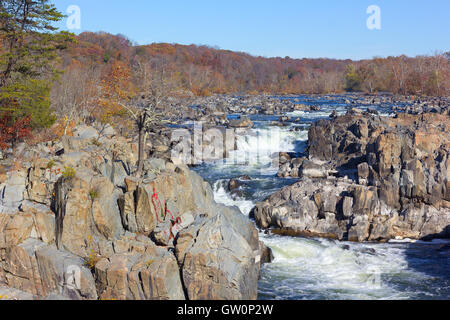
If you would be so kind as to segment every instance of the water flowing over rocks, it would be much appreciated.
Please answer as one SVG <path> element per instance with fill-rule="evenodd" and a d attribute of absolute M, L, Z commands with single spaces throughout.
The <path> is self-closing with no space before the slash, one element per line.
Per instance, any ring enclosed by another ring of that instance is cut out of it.
<path fill-rule="evenodd" d="M 23 150 L 20 161 L 5 174 L 0 174 L 0 293 L 7 292 L 11 296 L 27 299 L 71 299 L 75 300 L 116 299 L 180 299 L 256 299 L 258 278 L 261 263 L 270 261 L 268 250 L 259 240 L 256 228 L 237 208 L 230 208 L 215 203 L 211 186 L 185 165 L 176 165 L 166 159 L 151 157 L 145 160 L 143 177 L 138 179 L 131 174 L 136 168 L 137 146 L 133 139 L 119 136 L 110 129 L 106 134 L 91 127 L 78 127 L 74 136 Z M 157 147 L 160 143 L 150 137 L 149 143 Z M 154 156 L 155 148 L 150 148 L 150 154 Z"/>
<path fill-rule="evenodd" d="M 300 182 L 275 193 L 263 202 L 257 204 L 252 213 L 258 226 L 263 229 L 272 228 L 278 233 L 326 237 L 354 241 L 386 241 L 397 238 L 428 239 L 450 236 L 450 120 L 447 113 L 397 114 L 395 118 L 381 117 L 368 112 L 350 110 L 346 115 L 313 123 L 309 131 L 308 158 L 283 158 L 278 176 L 300 178 Z"/>
<path fill-rule="evenodd" d="M 109 127 L 104 130 L 88 126 L 78 126 L 73 136 L 31 147 L 18 146 L 12 164 L 8 159 L 0 161 L 0 294 L 15 299 L 83 300 L 144 299 L 257 299 L 260 265 L 273 260 L 272 250 L 262 243 L 252 222 L 236 208 L 216 204 L 211 186 L 186 166 L 170 162 L 170 153 L 178 142 L 170 140 L 173 128 L 159 127 L 150 132 L 146 145 L 148 159 L 144 162 L 143 177 L 138 179 L 132 175 L 136 168 L 138 146 L 135 138 L 125 138 Z M 444 99 L 419 101 L 393 96 L 347 96 L 349 112 L 342 117 L 335 113 L 328 119 L 312 124 L 309 133 L 308 155 L 281 153 L 279 177 L 300 179 L 297 183 L 284 188 L 257 205 L 251 213 L 259 227 L 283 235 L 299 235 L 355 241 L 386 241 L 399 238 L 426 239 L 449 236 L 450 214 L 449 101 Z M 173 101 L 174 107 L 166 113 L 176 124 L 188 120 L 204 121 L 204 131 L 211 127 L 249 129 L 254 125 L 250 115 L 270 115 L 280 119 L 273 124 L 283 126 L 295 121 L 287 112 L 319 110 L 320 106 L 300 104 L 296 99 L 282 99 L 266 96 L 213 96 L 193 100 L 188 103 Z M 232 197 L 240 198 L 252 182 L 249 176 L 240 176 L 224 184 Z M 378 116 L 371 106 L 395 103 L 394 109 L 406 112 L 393 118 Z M 242 114 L 239 120 L 231 120 L 236 112 Z M 366 112 L 359 110 L 362 105 L 368 107 Z M 331 101 L 343 98 L 330 96 Z M 9 150 L 2 157 L 12 155 Z"/>

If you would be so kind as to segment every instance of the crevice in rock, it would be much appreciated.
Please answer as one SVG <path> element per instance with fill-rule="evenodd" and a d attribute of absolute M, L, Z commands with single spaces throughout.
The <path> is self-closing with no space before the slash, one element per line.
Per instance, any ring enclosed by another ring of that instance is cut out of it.
<path fill-rule="evenodd" d="M 62 249 L 62 245 L 61 241 L 63 230 L 63 225 L 66 212 L 67 196 L 69 192 L 70 188 L 70 181 L 66 178 L 62 177 L 56 182 L 54 190 L 51 208 L 55 215 L 55 235 L 56 245 L 59 251 Z"/>

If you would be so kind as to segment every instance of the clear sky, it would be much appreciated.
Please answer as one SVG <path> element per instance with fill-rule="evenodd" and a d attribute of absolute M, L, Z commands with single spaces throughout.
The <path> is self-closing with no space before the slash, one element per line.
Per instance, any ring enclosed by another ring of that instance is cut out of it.
<path fill-rule="evenodd" d="M 70 30 L 76 33 L 83 31 L 104 31 L 114 34 L 122 33 L 138 44 L 149 44 L 155 42 L 188 44 L 203 44 L 268 57 L 276 56 L 298 58 L 308 57 L 313 58 L 317 57 L 363 59 L 376 56 L 432 54 L 436 51 L 450 51 L 450 0 L 248 0 L 96 0 L 53 0 L 58 9 L 65 13 L 69 5 L 77 5 L 81 10 L 81 30 Z M 369 30 L 365 24 L 369 16 L 366 11 L 370 5 L 378 5 L 381 10 L 381 30 Z M 60 26 L 67 30 L 65 21 Z"/>

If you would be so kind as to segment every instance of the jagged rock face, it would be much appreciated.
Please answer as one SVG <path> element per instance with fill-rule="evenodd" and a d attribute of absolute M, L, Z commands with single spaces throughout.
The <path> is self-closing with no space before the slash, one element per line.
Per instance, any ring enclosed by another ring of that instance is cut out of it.
<path fill-rule="evenodd" d="M 259 227 L 265 229 L 272 227 L 279 234 L 325 237 L 341 240 L 358 241 L 385 241 L 399 237 L 404 238 L 418 239 L 436 235 L 443 236 L 450 236 L 450 210 L 446 208 L 437 209 L 423 204 L 415 205 L 411 204 L 402 211 L 398 211 L 388 206 L 378 197 L 377 188 L 358 185 L 349 180 L 340 179 L 316 180 L 307 179 L 285 188 L 269 197 L 266 201 L 257 204 L 252 213 Z"/>
<path fill-rule="evenodd" d="M 30 156 L 45 154 L 43 158 L 35 158 L 16 171 L 0 175 L 0 293 L 3 286 L 16 288 L 19 296 L 43 299 L 224 299 L 255 299 L 262 252 L 264 261 L 270 261 L 270 252 L 259 243 L 257 230 L 248 219 L 239 212 L 216 204 L 209 184 L 185 166 L 178 166 L 161 159 L 149 159 L 145 161 L 143 179 L 128 176 L 136 162 L 128 140 L 118 137 L 111 138 L 98 136 L 92 128 L 81 128 L 75 137 L 63 138 L 64 151 L 50 157 L 47 150 L 27 151 Z M 197 227 L 193 242 L 188 248 L 183 247 L 184 232 L 193 226 Z M 209 279 L 200 277 L 210 266 L 220 280 L 220 287 Z M 219 229 L 225 237 L 204 238 L 210 233 Z M 208 255 L 208 264 L 197 264 L 204 252 Z M 184 249 L 183 262 L 173 253 Z M 78 285 L 74 287 L 71 281 L 78 278 Z"/>
<path fill-rule="evenodd" d="M 22 171 L 15 171 L 8 173 L 4 183 L 0 183 L 0 212 L 14 212 L 18 207 L 24 199 L 24 196 L 26 188 L 26 173 Z"/>
<path fill-rule="evenodd" d="M 276 193 L 264 202 L 256 206 L 254 213 L 258 225 L 263 228 L 272 227 L 287 231 L 316 236 L 323 236 L 354 241 L 377 240 L 388 240 L 396 237 L 407 238 L 445 237 L 450 236 L 449 221 L 450 204 L 449 200 L 450 162 L 449 158 L 450 144 L 450 117 L 444 114 L 428 114 L 418 115 L 400 114 L 393 118 L 384 118 L 363 113 L 350 114 L 330 120 L 322 120 L 312 125 L 309 132 L 309 159 L 292 159 L 284 164 L 278 175 L 283 177 L 292 176 L 304 178 L 301 182 Z M 330 176 L 330 172 L 341 177 L 348 176 L 352 180 L 336 179 Z M 308 178 L 322 178 L 311 182 Z"/>
<path fill-rule="evenodd" d="M 198 300 L 209 300 L 213 299 L 230 300 L 257 299 L 257 288 L 254 284 L 258 281 L 261 256 L 261 252 L 256 231 L 250 227 L 250 223 L 241 213 L 229 208 L 219 212 L 212 218 L 207 219 L 199 217 L 193 225 L 181 232 L 176 244 L 176 254 L 181 267 L 183 280 L 189 299 Z"/>
<path fill-rule="evenodd" d="M 105 177 L 93 177 L 93 173 L 88 170 L 84 171 L 78 170 L 75 176 L 71 178 L 66 178 L 62 177 L 55 185 L 56 236 L 56 243 L 59 249 L 67 250 L 84 258 L 88 257 L 90 252 L 101 239 L 108 240 L 112 240 L 118 238 L 124 231 L 121 221 L 117 200 L 118 196 L 114 192 L 114 188 L 111 182 Z M 94 199 L 90 195 L 93 191 L 98 193 Z"/>
<path fill-rule="evenodd" d="M 450 179 L 449 170 L 450 123 L 448 115 L 433 114 L 415 115 L 399 114 L 396 118 L 388 119 L 372 116 L 348 114 L 331 121 L 322 121 L 312 126 L 310 132 L 309 152 L 310 157 L 332 162 L 340 171 L 350 170 L 364 184 L 379 187 L 380 196 L 388 205 L 398 209 L 402 209 L 402 203 L 413 202 L 437 206 L 448 206 L 448 183 Z"/>
<path fill-rule="evenodd" d="M 50 294 L 61 294 L 75 300 L 88 299 L 97 299 L 94 279 L 90 271 L 85 267 L 83 259 L 69 253 L 56 250 L 56 248 L 34 239 L 29 239 L 16 246 L 8 247 L 5 251 L 3 267 L 5 277 L 4 282 L 9 286 L 31 294 L 34 296 L 46 297 Z"/>
<path fill-rule="evenodd" d="M 116 254 L 108 259 L 104 259 L 97 263 L 95 270 L 101 299 L 132 300 L 184 300 L 185 298 L 179 272 L 178 266 L 175 257 L 166 250 L 158 248 L 152 248 L 146 250 L 145 254 L 131 253 Z"/>
<path fill-rule="evenodd" d="M 206 183 L 196 174 L 192 172 L 185 166 L 182 170 L 179 166 L 177 172 L 168 170 L 160 173 L 152 179 L 146 179 L 142 183 L 127 188 L 127 192 L 119 200 L 123 223 L 127 228 L 127 230 L 150 236 L 158 224 L 164 223 L 169 219 L 175 220 L 183 214 L 189 212 L 194 212 L 198 214 L 211 212 L 213 203 L 213 193 L 211 187 Z M 155 172 L 155 168 L 150 171 Z"/>
<path fill-rule="evenodd" d="M 310 158 L 328 161 L 332 160 L 336 167 L 346 166 L 355 167 L 355 162 L 360 161 L 360 158 L 365 156 L 368 151 L 371 151 L 372 145 L 380 132 L 386 126 L 389 119 L 366 114 L 355 114 L 349 114 L 330 120 L 322 120 L 312 125 L 309 131 L 309 142 L 308 151 Z"/>

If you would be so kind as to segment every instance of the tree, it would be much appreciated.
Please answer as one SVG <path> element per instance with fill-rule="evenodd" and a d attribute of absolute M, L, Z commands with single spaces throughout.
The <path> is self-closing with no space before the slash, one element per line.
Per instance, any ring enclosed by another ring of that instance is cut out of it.
<path fill-rule="evenodd" d="M 61 122 L 62 131 L 61 134 L 65 135 L 70 131 L 68 127 L 87 121 L 92 114 L 100 95 L 100 90 L 98 84 L 100 80 L 99 72 L 95 70 L 94 66 L 90 64 L 86 65 L 76 60 L 70 63 L 66 68 L 63 74 L 53 86 L 51 96 L 52 107 Z"/>
<path fill-rule="evenodd" d="M 17 119 L 9 112 L 4 112 L 0 117 L 0 150 L 4 150 L 11 146 L 13 146 L 15 142 L 19 141 L 30 136 L 31 132 L 30 121 L 30 116 L 24 117 L 26 118 Z"/>
<path fill-rule="evenodd" d="M 47 0 L 2 0 L 0 6 L 0 38 L 2 42 L 3 53 L 0 57 L 1 66 L 0 77 L 0 87 L 6 86 L 8 82 L 19 77 L 31 77 L 35 78 L 47 74 L 52 74 L 56 71 L 51 63 L 57 56 L 59 50 L 66 48 L 68 42 L 74 40 L 68 32 L 54 32 L 58 29 L 51 24 L 58 21 L 65 17 Z"/>
<path fill-rule="evenodd" d="M 8 111 L 12 113 L 15 118 L 23 118 L 30 117 L 30 124 L 33 129 L 50 127 L 56 119 L 50 108 L 50 85 L 48 81 L 37 79 L 30 79 L 20 82 L 15 82 L 2 89 L 1 97 L 4 103 L 8 100 L 8 104 L 3 105 L 3 111 Z"/>
<path fill-rule="evenodd" d="M 56 28 L 51 25 L 65 17 L 47 0 L 2 0 L 0 6 L 0 110 L 12 112 L 17 116 L 24 116 L 31 115 L 32 127 L 47 126 L 51 125 L 54 120 L 50 112 L 49 96 L 50 92 L 50 81 L 56 78 L 59 73 L 53 63 L 58 56 L 58 52 L 67 47 L 67 43 L 73 40 L 72 36 L 66 32 L 56 32 Z"/>
<path fill-rule="evenodd" d="M 118 120 L 126 114 L 128 108 L 127 106 L 134 97 L 135 97 L 136 93 L 131 81 L 131 72 L 129 67 L 127 64 L 115 61 L 106 75 L 101 81 L 101 97 L 98 101 L 98 107 L 94 114 L 97 119 L 102 123 L 111 125 L 118 124 Z"/>
<path fill-rule="evenodd" d="M 361 81 L 358 74 L 357 74 L 355 66 L 351 64 L 347 66 L 345 74 L 345 79 L 346 83 L 345 88 L 348 91 L 356 91 L 360 90 L 361 82 Z"/>
<path fill-rule="evenodd" d="M 360 87 L 361 85 L 365 91 L 366 89 L 369 93 L 373 93 L 373 92 L 375 88 L 375 80 L 376 70 L 374 66 L 370 64 L 366 64 L 368 65 L 362 65 L 356 70 L 358 80 L 360 81 Z"/>
<path fill-rule="evenodd" d="M 149 104 L 147 106 L 139 108 L 136 112 L 131 108 L 124 106 L 128 111 L 135 121 L 136 126 L 138 130 L 138 162 L 136 174 L 137 177 L 140 177 L 142 173 L 144 161 L 144 155 L 147 136 L 148 132 L 152 129 L 152 127 L 162 122 L 163 115 L 161 113 L 157 113 L 153 105 Z"/>
<path fill-rule="evenodd" d="M 148 79 L 142 78 L 144 87 L 150 91 L 139 94 L 136 93 L 136 89 L 131 82 L 131 72 L 128 66 L 117 61 L 112 64 L 111 69 L 106 78 L 102 81 L 103 95 L 99 102 L 100 108 L 100 121 L 112 124 L 113 120 L 128 114 L 133 118 L 138 132 L 138 167 L 136 175 L 140 176 L 143 169 L 144 154 L 147 135 L 154 125 L 161 122 L 163 115 L 156 112 L 156 107 L 159 103 L 163 93 L 159 91 L 165 87 L 156 89 L 152 86 L 155 84 L 151 77 Z M 144 74 L 149 75 L 145 71 Z"/>

